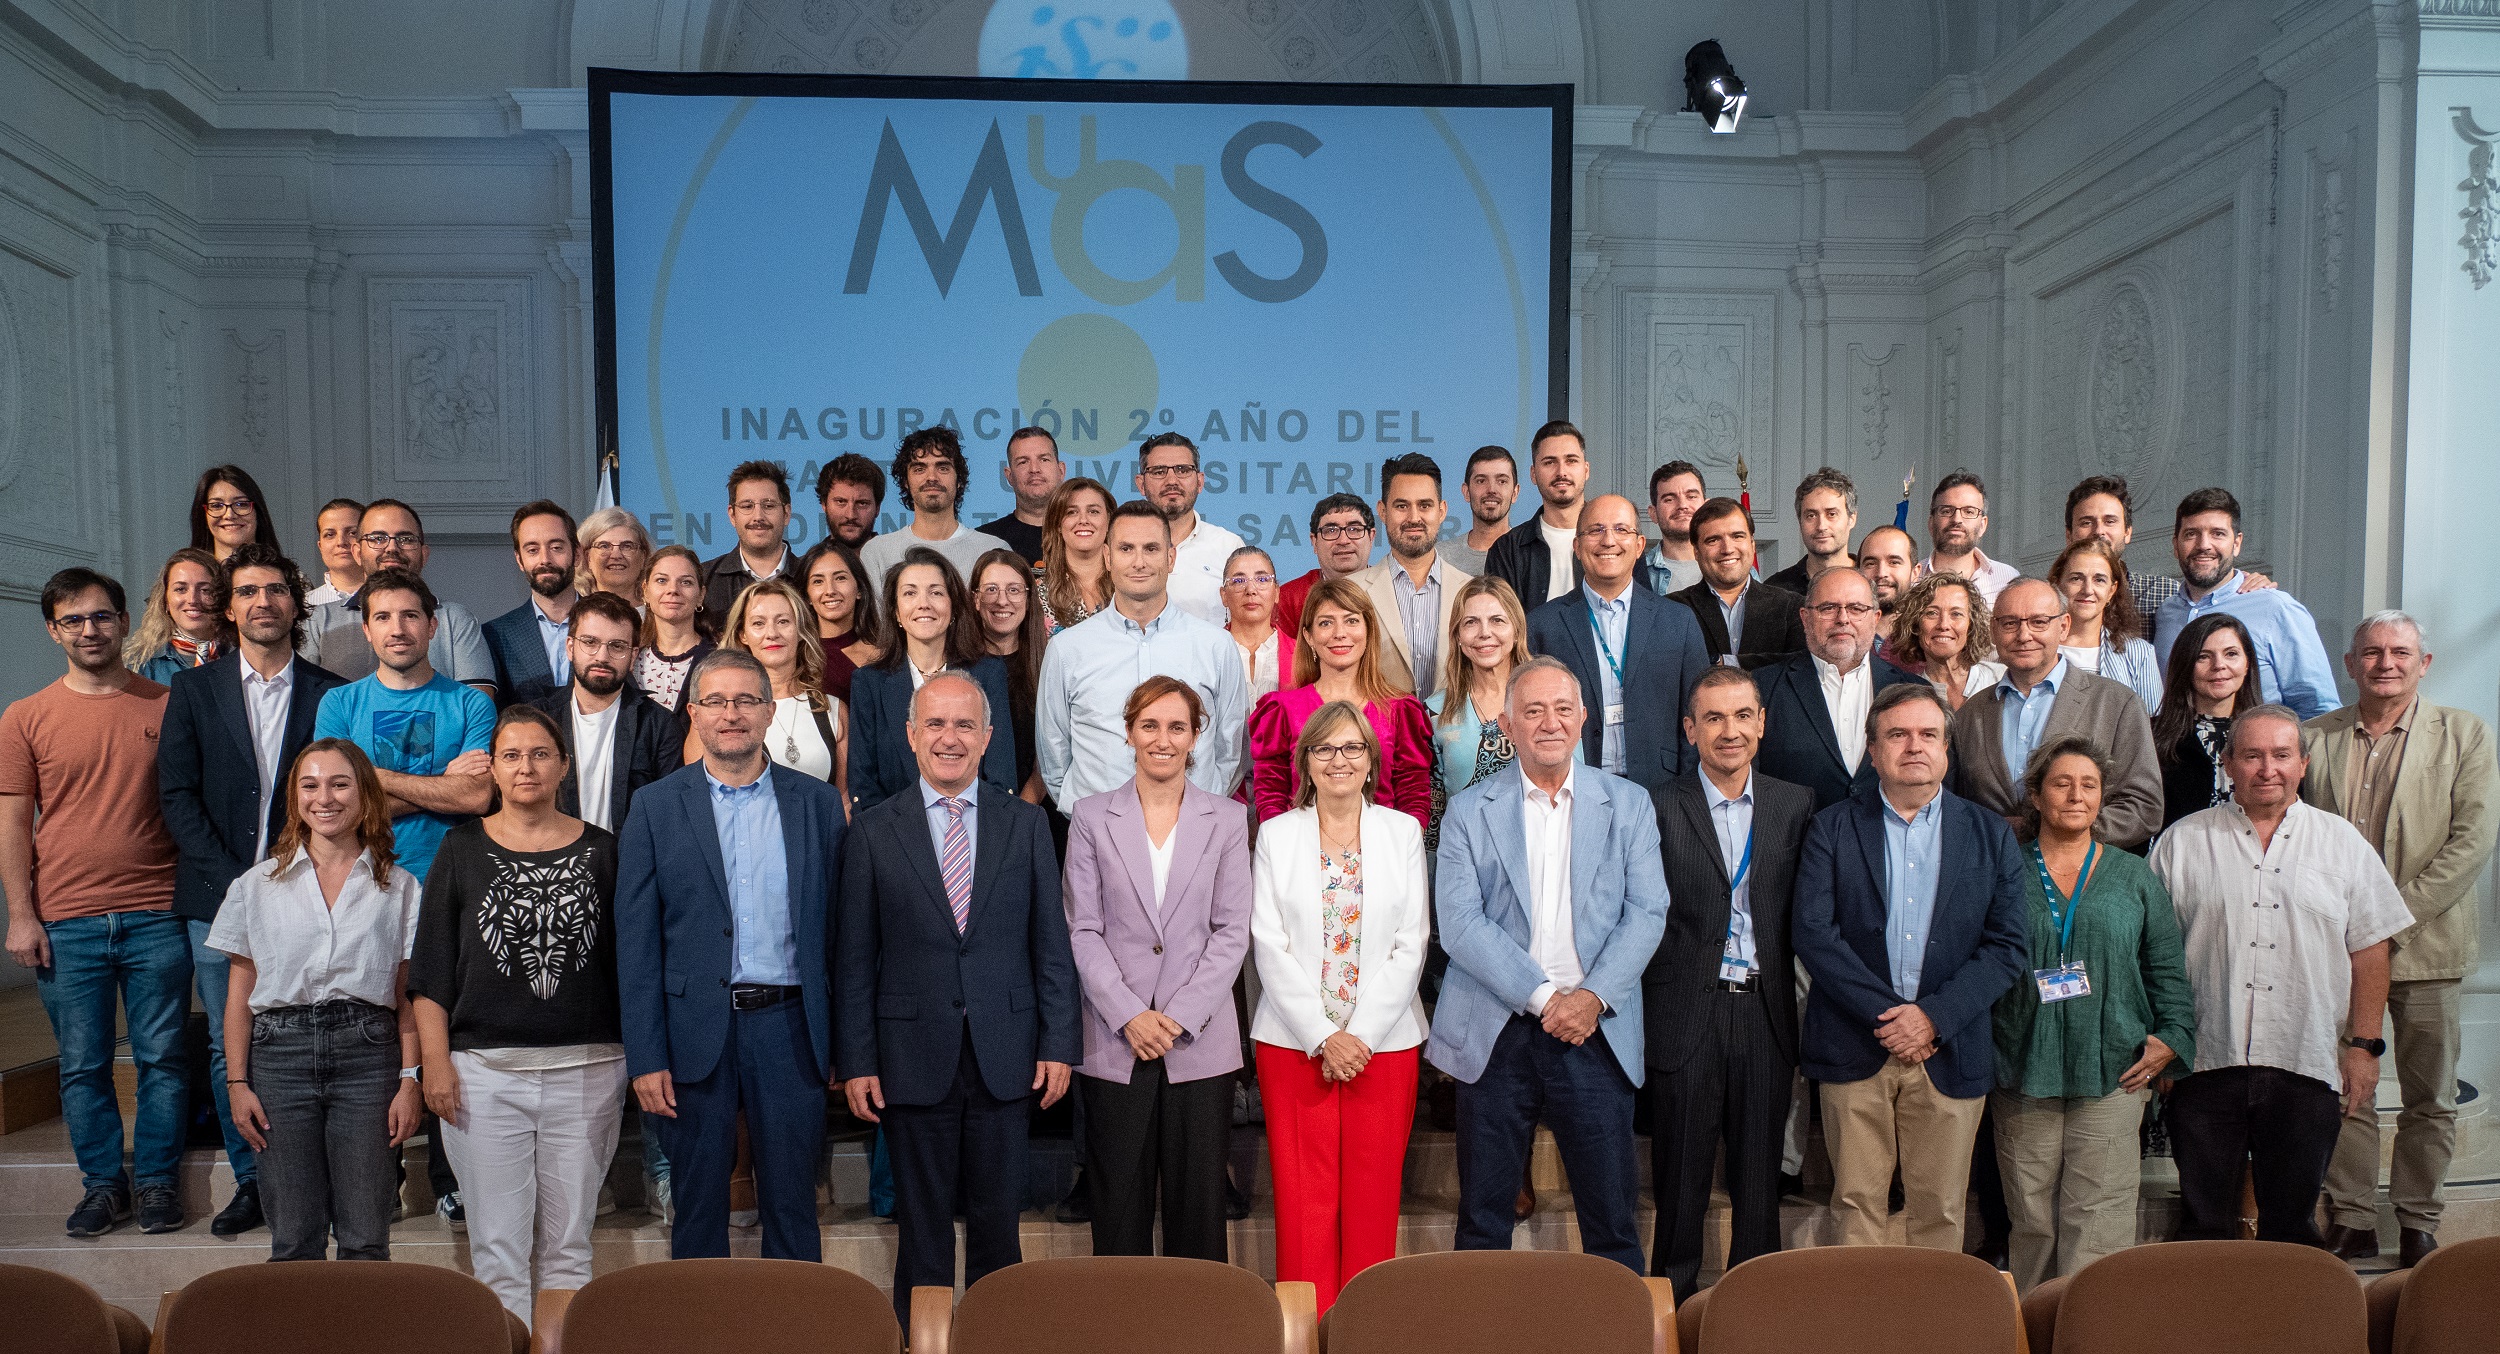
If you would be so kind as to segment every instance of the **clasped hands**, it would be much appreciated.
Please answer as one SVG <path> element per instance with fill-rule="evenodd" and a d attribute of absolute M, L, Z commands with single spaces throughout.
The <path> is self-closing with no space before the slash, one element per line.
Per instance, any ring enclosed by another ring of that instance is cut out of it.
<path fill-rule="evenodd" d="M 1161 1012 L 1150 1009 L 1141 1012 L 1123 1027 L 1122 1033 L 1134 1056 L 1141 1061 L 1155 1061 L 1170 1052 L 1187 1032 L 1184 1027 Z"/>
<path fill-rule="evenodd" d="M 1916 1004 L 1902 1004 L 1879 1013 L 1879 1023 L 1874 1032 L 1880 1043 L 1892 1057 L 1905 1063 L 1920 1064 L 1932 1057 L 1937 1051 L 1934 1025 Z"/>
<path fill-rule="evenodd" d="M 1604 1011 L 1603 1002 L 1587 988 L 1556 993 L 1548 999 L 1540 1015 L 1541 1026 L 1546 1033 L 1561 1041 L 1574 1046 L 1582 1044 L 1595 1033 Z"/>

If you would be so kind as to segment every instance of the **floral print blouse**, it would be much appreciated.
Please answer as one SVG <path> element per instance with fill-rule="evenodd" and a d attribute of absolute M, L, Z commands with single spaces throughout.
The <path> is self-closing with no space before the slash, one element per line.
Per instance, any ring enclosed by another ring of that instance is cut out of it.
<path fill-rule="evenodd" d="M 1325 1015 L 1341 1030 L 1347 1028 L 1352 1017 L 1359 988 L 1359 957 L 1363 902 L 1360 850 L 1348 850 L 1340 856 L 1322 848 L 1322 879 L 1320 984 Z"/>

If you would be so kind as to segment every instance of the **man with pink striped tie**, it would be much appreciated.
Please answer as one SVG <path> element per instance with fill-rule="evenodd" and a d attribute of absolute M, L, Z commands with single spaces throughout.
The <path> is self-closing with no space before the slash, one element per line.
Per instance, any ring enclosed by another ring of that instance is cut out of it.
<path fill-rule="evenodd" d="M 979 781 L 993 716 L 981 685 L 952 668 L 928 677 L 913 699 L 907 733 L 919 770 L 919 794 L 897 794 L 859 814 L 844 859 L 835 938 L 836 1068 L 853 1114 L 884 1125 L 895 1174 L 898 1250 L 893 1290 L 898 1317 L 906 1317 L 912 1287 L 955 1284 L 953 1213 L 960 1196 L 966 1221 L 966 1282 L 1021 1259 L 1017 1217 L 1027 1197 L 1027 1133 L 1036 1095 L 1045 1108 L 1066 1094 L 1080 1049 L 1076 979 L 1048 822 L 1043 810 Z"/>

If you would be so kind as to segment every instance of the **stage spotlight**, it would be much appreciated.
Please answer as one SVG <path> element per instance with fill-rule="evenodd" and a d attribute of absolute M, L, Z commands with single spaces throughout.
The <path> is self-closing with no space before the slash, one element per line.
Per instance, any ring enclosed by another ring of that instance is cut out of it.
<path fill-rule="evenodd" d="M 1701 113 L 1712 132 L 1723 134 L 1736 132 L 1747 102 L 1746 87 L 1729 62 L 1719 42 L 1715 40 L 1706 40 L 1693 46 L 1685 56 L 1685 86 L 1687 101 L 1682 111 Z"/>

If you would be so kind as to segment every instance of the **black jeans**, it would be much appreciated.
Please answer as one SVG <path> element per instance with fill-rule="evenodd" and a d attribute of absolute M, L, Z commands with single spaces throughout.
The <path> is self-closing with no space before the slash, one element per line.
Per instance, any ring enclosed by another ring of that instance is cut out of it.
<path fill-rule="evenodd" d="M 2250 1166 L 2259 1217 L 2258 1239 L 2320 1246 L 2314 1214 L 2342 1122 L 2340 1093 L 2323 1082 L 2277 1067 L 2243 1066 L 2197 1072 L 2177 1082 L 2168 1099 L 2167 1116 L 2180 1183 L 2183 1217 L 2175 1239 L 2237 1239 L 2243 1162 Z"/>
<path fill-rule="evenodd" d="M 395 1012 L 350 998 L 317 1005 L 276 1008 L 253 1017 L 248 1078 L 270 1124 L 257 1169 L 261 1198 L 272 1236 L 272 1260 L 322 1259 L 334 1232 L 340 1259 L 388 1260 L 398 1152 L 390 1143 L 386 1112 L 399 1086 L 400 1048 Z"/>

